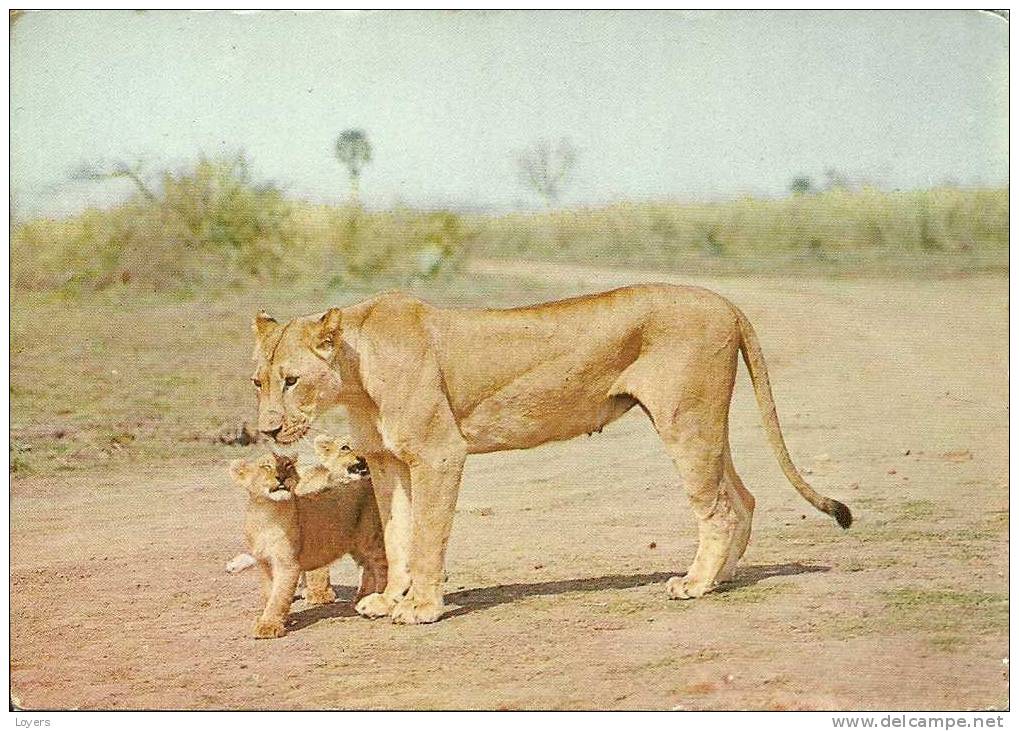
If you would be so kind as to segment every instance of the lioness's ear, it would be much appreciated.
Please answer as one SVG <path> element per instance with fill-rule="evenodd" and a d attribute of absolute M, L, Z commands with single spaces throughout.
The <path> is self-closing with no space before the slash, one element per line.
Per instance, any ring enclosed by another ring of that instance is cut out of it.
<path fill-rule="evenodd" d="M 271 317 L 264 311 L 260 311 L 256 316 L 254 321 L 253 328 L 257 336 L 264 337 L 270 334 L 278 325 L 277 321 Z"/>
<path fill-rule="evenodd" d="M 313 348 L 317 354 L 326 359 L 330 358 L 334 352 L 342 321 L 342 310 L 338 308 L 331 308 L 322 315 L 318 322 Z"/>
<path fill-rule="evenodd" d="M 244 485 L 249 479 L 254 466 L 242 459 L 236 459 L 229 465 L 229 472 L 231 477 L 237 484 Z"/>

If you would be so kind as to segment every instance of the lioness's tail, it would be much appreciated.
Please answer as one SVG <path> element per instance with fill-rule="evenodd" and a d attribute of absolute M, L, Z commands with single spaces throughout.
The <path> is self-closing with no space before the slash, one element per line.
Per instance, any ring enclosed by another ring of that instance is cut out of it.
<path fill-rule="evenodd" d="M 848 507 L 840 502 L 817 493 L 802 477 L 790 458 L 781 430 L 770 385 L 766 364 L 753 327 L 743 313 L 736 309 L 741 337 L 740 349 L 748 369 L 762 417 L 764 429 L 777 459 L 785 476 L 802 496 L 817 509 L 832 516 L 842 528 L 849 528 L 852 522 L 852 516 Z"/>

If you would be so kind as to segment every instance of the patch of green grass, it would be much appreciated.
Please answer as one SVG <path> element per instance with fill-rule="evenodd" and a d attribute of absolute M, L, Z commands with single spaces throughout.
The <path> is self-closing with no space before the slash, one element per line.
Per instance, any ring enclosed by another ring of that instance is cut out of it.
<path fill-rule="evenodd" d="M 895 610 L 910 610 L 916 608 L 975 610 L 988 607 L 999 607 L 1007 610 L 1007 595 L 974 591 L 959 591 L 901 588 L 880 592 L 887 606 Z"/>
<path fill-rule="evenodd" d="M 865 544 L 873 545 L 884 543 L 900 546 L 913 545 L 920 547 L 929 557 L 978 558 L 983 554 L 987 543 L 1000 539 L 1000 532 L 979 526 L 931 529 L 905 528 L 895 522 L 877 526 L 861 526 L 853 537 Z"/>
<path fill-rule="evenodd" d="M 931 646 L 938 650 L 945 652 L 954 652 L 960 650 L 965 643 L 966 638 L 958 635 L 944 634 L 946 635 L 940 635 L 930 638 L 929 642 Z"/>
<path fill-rule="evenodd" d="M 885 604 L 885 615 L 889 621 L 901 627 L 916 630 L 929 636 L 931 642 L 947 643 L 946 637 L 1008 630 L 1008 597 L 1004 594 L 979 591 L 959 591 L 935 589 L 900 588 L 879 593 Z"/>
<path fill-rule="evenodd" d="M 885 625 L 881 622 L 876 622 L 870 617 L 862 616 L 858 614 L 846 615 L 827 613 L 818 627 L 824 634 L 841 640 L 870 635 L 883 630 Z"/>
<path fill-rule="evenodd" d="M 646 601 L 641 601 L 630 596 L 622 595 L 613 595 L 607 599 L 604 606 L 598 606 L 597 608 L 605 613 L 613 615 L 630 615 L 647 611 L 654 608 L 660 608 L 660 603 L 650 604 Z"/>
<path fill-rule="evenodd" d="M 985 525 L 995 532 L 1003 532 L 1007 534 L 1010 520 L 1009 512 L 1007 510 L 991 511 L 983 521 Z"/>
<path fill-rule="evenodd" d="M 709 595 L 719 602 L 733 604 L 757 604 L 781 596 L 798 591 L 798 586 L 790 582 L 782 582 L 778 583 L 759 583 L 743 586 L 734 586 L 730 588 L 723 588 Z"/>
<path fill-rule="evenodd" d="M 872 509 L 888 507 L 889 503 L 887 499 L 879 497 L 854 497 L 851 502 L 853 507 Z"/>
<path fill-rule="evenodd" d="M 634 671 L 655 670 L 676 667 L 686 667 L 694 664 L 709 663 L 723 658 L 724 654 L 720 651 L 709 649 L 701 649 L 693 652 L 669 654 L 634 664 L 630 669 Z"/>
<path fill-rule="evenodd" d="M 9 470 L 11 474 L 19 476 L 26 476 L 31 474 L 35 471 L 30 452 L 26 452 L 25 450 L 17 445 L 12 444 L 9 449 Z"/>
<path fill-rule="evenodd" d="M 839 565 L 841 569 L 848 572 L 857 572 L 895 567 L 901 564 L 901 560 L 893 556 L 879 556 L 851 560 Z"/>
<path fill-rule="evenodd" d="M 826 635 L 841 639 L 887 633 L 890 627 L 906 632 L 926 641 L 934 649 L 947 652 L 957 651 L 964 646 L 968 637 L 994 632 L 1007 633 L 1008 621 L 1008 597 L 1004 594 L 976 591 L 965 592 L 940 589 L 904 588 L 879 591 L 880 605 L 855 606 L 851 612 L 823 612 L 819 628 Z"/>
<path fill-rule="evenodd" d="M 931 501 L 925 500 L 910 500 L 900 505 L 898 513 L 899 518 L 907 520 L 920 520 L 931 519 L 937 517 L 943 517 L 951 512 Z"/>

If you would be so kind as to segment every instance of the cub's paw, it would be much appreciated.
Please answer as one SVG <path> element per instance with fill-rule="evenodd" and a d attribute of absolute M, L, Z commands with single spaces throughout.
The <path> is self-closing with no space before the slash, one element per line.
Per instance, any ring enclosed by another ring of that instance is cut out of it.
<path fill-rule="evenodd" d="M 241 553 L 236 556 L 227 563 L 225 567 L 226 572 L 232 574 L 241 572 L 253 566 L 257 563 L 256 559 L 249 554 L 245 553 Z"/>
<path fill-rule="evenodd" d="M 355 606 L 355 611 L 362 616 L 370 618 L 377 618 L 387 616 L 391 613 L 395 605 L 394 601 L 386 597 L 380 593 L 372 593 L 365 596 L 358 601 Z"/>
<path fill-rule="evenodd" d="M 701 582 L 693 580 L 688 576 L 680 577 L 676 576 L 669 579 L 666 585 L 667 592 L 670 599 L 691 599 L 698 598 L 711 591 L 714 586 L 711 582 Z"/>
<path fill-rule="evenodd" d="M 334 591 L 330 586 L 323 589 L 307 589 L 306 594 L 305 601 L 307 605 L 312 606 L 330 604 L 334 602 L 337 596 Z"/>
<path fill-rule="evenodd" d="M 437 601 L 420 599 L 409 596 L 398 601 L 391 614 L 393 622 L 399 624 L 422 624 L 435 622 L 441 617 L 444 611 L 444 605 L 441 599 Z"/>
<path fill-rule="evenodd" d="M 273 622 L 260 620 L 256 621 L 253 631 L 253 636 L 259 639 L 280 638 L 287 634 L 282 622 Z"/>

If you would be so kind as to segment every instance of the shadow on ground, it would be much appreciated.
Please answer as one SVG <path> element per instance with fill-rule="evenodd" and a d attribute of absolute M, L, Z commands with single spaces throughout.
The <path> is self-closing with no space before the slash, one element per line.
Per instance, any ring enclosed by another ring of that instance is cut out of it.
<path fill-rule="evenodd" d="M 452 592 L 445 595 L 446 604 L 455 606 L 443 616 L 445 620 L 536 596 L 553 596 L 565 593 L 631 589 L 665 582 L 675 574 L 670 571 L 627 575 L 618 575 L 540 582 L 507 584 Z M 740 568 L 736 578 L 717 589 L 719 593 L 750 586 L 768 578 L 830 571 L 830 566 L 795 563 L 753 565 Z M 339 600 L 331 604 L 312 607 L 292 614 L 288 623 L 288 630 L 292 631 L 304 628 L 322 619 L 357 616 L 351 602 L 355 589 L 349 586 L 333 586 Z"/>
<path fill-rule="evenodd" d="M 830 566 L 793 562 L 793 563 L 759 565 L 740 567 L 734 579 L 720 586 L 714 593 L 723 593 L 753 585 L 765 579 L 780 576 L 786 576 L 813 573 L 827 572 L 831 570 Z"/>

